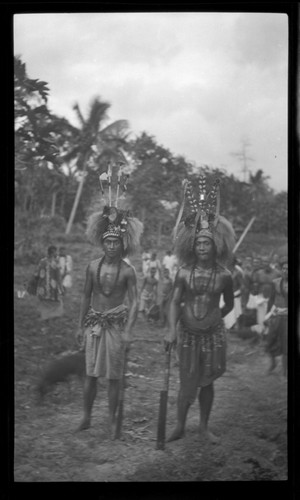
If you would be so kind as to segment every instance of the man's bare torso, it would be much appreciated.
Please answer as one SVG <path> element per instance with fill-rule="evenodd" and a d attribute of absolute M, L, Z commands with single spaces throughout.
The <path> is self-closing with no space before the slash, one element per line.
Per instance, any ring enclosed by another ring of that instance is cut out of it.
<path fill-rule="evenodd" d="M 182 298 L 184 305 L 182 309 L 182 319 L 185 325 L 193 329 L 203 329 L 218 324 L 221 318 L 221 311 L 219 306 L 221 293 L 223 293 L 229 280 L 231 280 L 231 273 L 225 269 L 218 266 L 214 269 L 200 270 L 196 268 L 193 272 L 191 267 L 185 267 L 180 270 L 180 277 L 183 289 Z"/>
<path fill-rule="evenodd" d="M 90 270 L 92 281 L 92 294 L 91 305 L 94 310 L 103 312 L 107 310 L 121 305 L 124 301 L 128 287 L 128 281 L 134 272 L 134 269 L 122 259 L 117 263 L 109 264 L 104 261 L 100 267 L 101 258 L 90 262 Z"/>

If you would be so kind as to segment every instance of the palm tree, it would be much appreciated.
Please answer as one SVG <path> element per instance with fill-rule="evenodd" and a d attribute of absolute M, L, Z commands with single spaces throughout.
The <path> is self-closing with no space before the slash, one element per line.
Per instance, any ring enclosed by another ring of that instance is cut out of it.
<path fill-rule="evenodd" d="M 78 205 L 89 166 L 98 164 L 105 159 L 109 160 L 118 157 L 118 148 L 125 144 L 128 133 L 129 123 L 125 120 L 118 120 L 109 125 L 104 128 L 100 128 L 107 117 L 107 111 L 111 104 L 102 101 L 97 96 L 91 103 L 89 113 L 85 120 L 77 103 L 73 107 L 76 113 L 81 126 L 74 138 L 74 145 L 68 153 L 63 157 L 63 161 L 68 161 L 76 159 L 76 171 L 81 174 L 76 194 L 71 212 L 66 229 L 66 234 L 69 234 L 75 217 Z"/>
<path fill-rule="evenodd" d="M 249 191 L 253 197 L 253 198 L 256 203 L 259 203 L 269 197 L 272 193 L 272 189 L 268 185 L 267 180 L 271 177 L 264 175 L 263 169 L 259 169 L 254 175 L 250 173 L 249 178 L 249 185 L 250 183 Z"/>

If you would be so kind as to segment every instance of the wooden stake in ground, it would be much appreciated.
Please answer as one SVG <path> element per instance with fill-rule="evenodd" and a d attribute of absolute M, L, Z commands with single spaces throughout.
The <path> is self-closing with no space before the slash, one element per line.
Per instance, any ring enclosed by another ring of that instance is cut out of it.
<path fill-rule="evenodd" d="M 157 433 L 156 450 L 164 450 L 165 446 L 166 423 L 167 409 L 168 394 L 169 384 L 170 366 L 171 352 L 171 347 L 169 347 L 165 354 L 164 384 L 160 394 L 159 412 L 158 419 L 158 426 Z"/>
<path fill-rule="evenodd" d="M 241 244 L 246 235 L 250 229 L 253 223 L 256 218 L 257 217 L 252 217 L 250 221 L 246 227 L 238 241 L 235 246 L 233 250 L 233 253 L 236 253 L 237 250 Z"/>
<path fill-rule="evenodd" d="M 123 373 L 121 381 L 120 379 L 119 398 L 118 408 L 117 419 L 115 437 L 115 439 L 120 439 L 121 435 L 123 418 L 124 400 L 124 392 L 126 385 L 126 380 L 125 380 L 127 364 L 127 352 L 125 349 L 124 353 L 123 366 Z"/>

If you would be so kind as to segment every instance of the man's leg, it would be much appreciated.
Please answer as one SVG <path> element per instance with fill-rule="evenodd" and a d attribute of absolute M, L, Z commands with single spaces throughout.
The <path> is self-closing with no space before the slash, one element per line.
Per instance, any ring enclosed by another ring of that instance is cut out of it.
<path fill-rule="evenodd" d="M 179 439 L 184 436 L 185 425 L 188 412 L 189 408 L 191 404 L 190 400 L 188 396 L 181 387 L 178 394 L 177 405 L 177 424 L 169 439 L 167 440 L 168 442 Z"/>
<path fill-rule="evenodd" d="M 120 380 L 110 379 L 108 382 L 108 392 L 109 414 L 109 430 L 111 438 L 114 439 L 116 430 L 116 412 L 118 407 L 119 395 L 120 384 Z"/>
<path fill-rule="evenodd" d="M 84 391 L 83 398 L 84 402 L 83 406 L 84 412 L 83 418 L 77 430 L 79 431 L 86 429 L 90 427 L 91 419 L 91 414 L 94 401 L 96 396 L 97 390 L 97 377 L 86 376 L 84 386 Z"/>
<path fill-rule="evenodd" d="M 212 382 L 210 385 L 200 388 L 199 397 L 198 395 L 200 410 L 200 424 L 199 431 L 201 435 L 209 440 L 214 443 L 218 441 L 218 438 L 211 433 L 208 429 L 208 422 L 212 407 L 214 396 L 214 387 Z"/>

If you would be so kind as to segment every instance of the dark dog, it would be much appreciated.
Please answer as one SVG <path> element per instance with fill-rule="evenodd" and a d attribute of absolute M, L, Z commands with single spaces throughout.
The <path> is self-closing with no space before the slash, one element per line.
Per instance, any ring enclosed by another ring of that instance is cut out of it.
<path fill-rule="evenodd" d="M 76 376 L 82 379 L 85 375 L 85 356 L 84 352 L 75 352 L 77 353 L 67 354 L 48 363 L 42 373 L 36 387 L 36 388 L 40 402 L 48 391 L 49 392 L 58 382 L 65 382 L 69 380 L 71 376 Z"/>
<path fill-rule="evenodd" d="M 160 317 L 160 309 L 158 305 L 152 305 L 148 311 L 147 316 L 146 314 L 147 319 L 150 323 L 154 323 L 158 321 Z"/>

